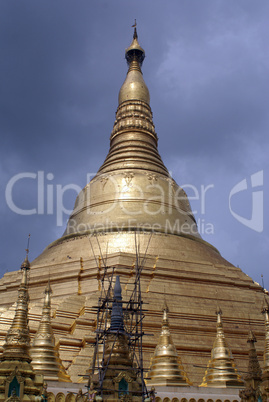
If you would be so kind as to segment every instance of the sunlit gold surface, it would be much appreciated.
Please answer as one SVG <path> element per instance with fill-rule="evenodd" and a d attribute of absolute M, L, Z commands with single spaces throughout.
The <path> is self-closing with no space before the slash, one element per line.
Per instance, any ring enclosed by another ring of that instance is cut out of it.
<path fill-rule="evenodd" d="M 28 324 L 28 304 L 29 300 L 28 289 L 28 277 L 30 266 L 27 255 L 21 267 L 22 273 L 21 283 L 18 292 L 17 304 L 14 318 L 6 336 L 2 354 L 0 358 L 0 401 L 6 401 L 10 393 L 9 386 L 15 376 L 20 386 L 20 395 L 18 395 L 23 401 L 28 400 L 34 400 L 34 396 L 39 394 L 43 381 L 42 376 L 37 376 L 30 363 L 31 359 L 29 351 L 30 349 L 30 338 Z"/>
<path fill-rule="evenodd" d="M 186 373 L 183 368 L 180 357 L 178 356 L 177 351 L 173 343 L 172 338 L 169 327 L 168 314 L 168 310 L 167 305 L 164 306 L 163 314 L 162 327 L 160 337 L 153 356 L 151 360 L 150 368 L 147 374 L 147 384 L 151 386 L 153 385 L 166 386 L 187 386 L 191 384 Z"/>
<path fill-rule="evenodd" d="M 136 33 L 130 46 L 126 51 L 126 57 L 129 67 L 128 73 L 124 83 L 121 88 L 119 94 L 119 105 L 123 102 L 133 100 L 146 102 L 149 106 L 150 98 L 149 91 L 144 81 L 142 73 L 140 68 L 143 62 L 145 55 L 144 51 L 139 44 L 137 38 Z"/>
<path fill-rule="evenodd" d="M 119 98 L 119 104 L 110 141 L 110 150 L 98 173 L 77 197 L 74 210 L 68 222 L 65 235 L 88 234 L 94 231 L 128 231 L 135 229 L 177 234 L 189 237 L 202 241 L 198 231 L 195 219 L 192 213 L 188 199 L 185 193 L 170 176 L 159 154 L 157 147 L 157 139 L 150 106 L 148 90 L 144 82 L 140 68 L 144 55 L 135 37 L 131 46 L 126 52 L 129 68 L 126 79 L 120 91 Z"/>
<path fill-rule="evenodd" d="M 66 374 L 61 362 L 58 351 L 55 345 L 55 340 L 51 324 L 51 288 L 49 283 L 45 290 L 45 295 L 41 321 L 37 332 L 36 333 L 31 349 L 32 365 L 35 371 L 43 375 L 46 381 L 63 381 L 67 382 L 71 381 L 69 376 Z"/>
<path fill-rule="evenodd" d="M 220 387 L 242 387 L 244 383 L 240 376 L 238 372 L 231 352 L 229 348 L 225 339 L 221 317 L 222 313 L 220 309 L 218 309 L 217 314 L 217 334 L 211 353 L 211 358 L 208 364 L 206 372 L 202 382 L 201 386 Z"/>

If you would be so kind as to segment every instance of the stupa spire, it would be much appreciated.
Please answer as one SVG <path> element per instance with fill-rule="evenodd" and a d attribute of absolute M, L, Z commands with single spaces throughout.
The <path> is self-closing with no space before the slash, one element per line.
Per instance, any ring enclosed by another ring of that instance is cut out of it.
<path fill-rule="evenodd" d="M 225 338 L 222 321 L 222 312 L 219 306 L 216 311 L 217 317 L 217 334 L 213 346 L 211 353 L 211 358 L 208 363 L 206 372 L 201 385 L 199 386 L 210 387 L 217 387 L 221 388 L 232 387 L 241 387 L 245 384 L 242 379 L 237 370 L 231 351 L 228 346 Z"/>
<path fill-rule="evenodd" d="M 28 245 L 26 251 L 26 256 L 21 266 L 21 270 L 22 276 L 21 283 L 18 290 L 18 295 L 15 314 L 10 328 L 6 336 L 3 353 L 1 357 L 2 360 L 14 356 L 30 362 L 31 360 L 29 352 L 30 346 L 30 338 L 28 324 L 28 307 L 29 299 L 28 288 L 30 265 L 28 258 L 29 250 L 29 237 L 28 239 Z"/>
<path fill-rule="evenodd" d="M 137 230 L 142 230 L 180 235 L 203 242 L 198 232 L 198 228 L 185 191 L 172 179 L 159 154 L 157 144 L 158 140 L 153 122 L 148 89 L 144 81 L 141 68 L 146 53 L 138 41 L 136 25 L 131 45 L 126 50 L 125 55 L 129 69 L 126 78 L 119 92 L 119 104 L 116 114 L 116 118 L 110 139 L 110 147 L 107 157 L 96 175 L 77 197 L 74 210 L 69 219 L 64 236 L 87 235 L 96 231 L 123 232 Z"/>
<path fill-rule="evenodd" d="M 49 281 L 45 290 L 45 294 L 41 320 L 38 329 L 34 338 L 33 344 L 31 349 L 32 365 L 35 371 L 43 374 L 45 380 L 50 381 L 63 381 L 67 382 L 71 381 L 69 377 L 66 373 L 62 365 L 57 348 L 55 344 L 55 339 L 51 324 L 51 297 L 52 291 Z"/>
<path fill-rule="evenodd" d="M 21 265 L 22 278 L 18 291 L 18 295 L 15 313 L 10 329 L 7 333 L 3 347 L 3 352 L 0 358 L 0 400 L 5 400 L 12 395 L 20 398 L 20 400 L 27 400 L 23 397 L 33 400 L 34 395 L 38 395 L 43 384 L 43 377 L 36 374 L 31 365 L 30 346 L 30 337 L 28 323 L 28 308 L 29 298 L 28 289 L 30 265 L 28 258 L 29 250 L 29 236 L 25 259 Z M 27 387 L 23 386 L 26 382 Z"/>
<path fill-rule="evenodd" d="M 261 379 L 262 371 L 258 360 L 257 353 L 255 346 L 255 344 L 257 341 L 255 336 L 252 330 L 250 328 L 247 342 L 249 345 L 249 354 L 248 371 L 245 377 L 245 381 L 249 383 L 253 386 L 253 388 L 256 388 L 256 383 L 260 383 Z M 253 383 L 251 382 L 255 382 L 255 387 Z"/>
<path fill-rule="evenodd" d="M 117 169 L 136 168 L 145 168 L 169 176 L 168 172 L 162 161 L 157 149 L 157 136 L 152 118 L 152 112 L 150 106 L 150 96 L 149 91 L 143 77 L 141 69 L 145 56 L 145 50 L 139 45 L 136 25 L 135 21 L 133 39 L 131 45 L 125 50 L 125 56 L 128 66 L 128 70 L 126 78 L 119 92 L 118 103 L 119 104 L 116 115 L 116 118 L 110 139 L 110 151 L 104 163 L 99 170 L 99 172 L 106 172 Z"/>
<path fill-rule="evenodd" d="M 163 315 L 161 332 L 157 346 L 156 346 L 154 354 L 151 360 L 150 368 L 146 380 L 147 384 L 157 386 L 187 386 L 191 385 L 186 373 L 184 370 L 176 349 L 173 342 L 169 327 L 168 314 L 169 310 L 165 301 L 163 309 Z"/>
<path fill-rule="evenodd" d="M 123 314 L 122 305 L 122 291 L 120 283 L 120 278 L 117 274 L 114 289 L 114 295 L 112 309 L 111 315 L 111 319 L 110 332 L 123 332 L 124 330 Z"/>
<path fill-rule="evenodd" d="M 113 400 L 118 401 L 122 397 L 130 394 L 134 397 L 137 393 L 141 398 L 141 380 L 137 376 L 137 371 L 130 354 L 130 348 L 128 342 L 128 336 L 124 329 L 124 323 L 123 316 L 120 277 L 117 275 L 114 290 L 113 302 L 111 316 L 111 324 L 109 329 L 105 346 L 104 361 L 104 367 L 105 367 L 103 383 L 103 400 Z M 116 399 L 111 399 L 113 394 Z"/>

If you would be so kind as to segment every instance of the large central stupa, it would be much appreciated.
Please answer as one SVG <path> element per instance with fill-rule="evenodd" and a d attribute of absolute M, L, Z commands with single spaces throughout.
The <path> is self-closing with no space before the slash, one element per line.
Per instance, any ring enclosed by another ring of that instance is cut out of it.
<path fill-rule="evenodd" d="M 136 28 L 132 43 L 125 53 L 128 66 L 127 76 L 119 92 L 119 103 L 110 140 L 110 150 L 97 174 L 78 196 L 64 235 L 46 248 L 42 254 L 31 263 L 29 323 L 32 337 L 36 331 L 42 311 L 43 293 L 49 277 L 53 292 L 52 303 L 52 326 L 59 345 L 60 358 L 73 382 L 81 381 L 90 366 L 96 327 L 96 318 L 94 309 L 100 293 L 100 273 L 104 265 L 115 268 L 115 272 L 120 275 L 123 291 L 122 298 L 129 299 L 134 277 L 134 262 L 138 258 L 143 267 L 141 281 L 145 310 L 144 331 L 155 336 L 145 336 L 143 342 L 145 366 L 149 366 L 150 357 L 157 343 L 162 323 L 162 307 L 165 299 L 170 311 L 170 328 L 174 342 L 190 381 L 195 385 L 201 384 L 216 333 L 215 314 L 217 303 L 222 309 L 225 334 L 239 371 L 246 371 L 248 356 L 247 340 L 250 322 L 256 334 L 258 356 L 263 355 L 264 323 L 260 310 L 264 296 L 263 289 L 239 269 L 225 260 L 216 249 L 201 238 L 186 194 L 170 176 L 158 152 L 158 140 L 152 118 L 149 91 L 144 81 L 141 68 L 146 53 L 138 43 Z M 14 313 L 14 305 L 20 280 L 19 271 L 5 274 L 0 283 L 1 320 L 0 325 L 2 340 L 9 327 Z"/>

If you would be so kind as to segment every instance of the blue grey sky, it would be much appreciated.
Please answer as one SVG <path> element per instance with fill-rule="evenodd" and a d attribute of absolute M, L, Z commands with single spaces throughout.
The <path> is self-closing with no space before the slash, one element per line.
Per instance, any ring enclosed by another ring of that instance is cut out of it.
<path fill-rule="evenodd" d="M 137 18 L 139 41 L 146 52 L 143 73 L 151 95 L 151 105 L 159 141 L 159 151 L 167 167 L 178 184 L 186 189 L 203 238 L 215 246 L 225 258 L 260 283 L 264 274 L 265 288 L 269 288 L 268 252 L 269 248 L 268 205 L 269 150 L 268 127 L 269 84 L 268 27 L 269 4 L 267 0 L 256 2 L 248 0 L 183 0 L 111 1 L 93 0 L 21 1 L 10 0 L 0 2 L 1 89 L 0 94 L 0 130 L 1 136 L 0 159 L 0 210 L 2 225 L 1 235 L 0 274 L 19 268 L 24 256 L 28 233 L 31 233 L 30 260 L 34 259 L 50 243 L 63 234 L 68 216 L 68 212 L 59 220 L 56 187 L 71 185 L 83 188 L 87 182 L 87 174 L 97 172 L 109 149 L 109 137 L 114 122 L 118 93 L 127 71 L 124 52 L 132 40 L 132 25 Z M 63 195 L 63 204 L 66 210 L 72 210 L 77 193 L 70 189 Z M 34 210 L 28 215 L 20 215 L 14 206 L 24 210 Z M 49 191 L 53 194 L 49 210 L 47 200 Z M 13 207 L 7 199 L 12 187 Z M 14 177 L 20 174 L 22 178 L 16 182 Z M 44 195 L 41 190 L 44 176 Z"/>

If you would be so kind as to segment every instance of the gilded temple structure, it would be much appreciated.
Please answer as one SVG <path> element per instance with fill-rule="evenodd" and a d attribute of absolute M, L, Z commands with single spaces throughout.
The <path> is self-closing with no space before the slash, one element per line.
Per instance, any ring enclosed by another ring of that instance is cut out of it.
<path fill-rule="evenodd" d="M 266 325 L 266 345 L 264 350 L 264 319 L 259 310 L 265 297 L 268 303 L 268 293 L 240 269 L 223 258 L 217 249 L 202 239 L 186 193 L 172 178 L 162 160 L 158 150 L 158 137 L 155 130 L 150 103 L 150 95 L 142 73 L 142 66 L 145 56 L 145 50 L 139 45 L 136 27 L 132 42 L 125 52 L 128 69 L 124 83 L 120 89 L 115 121 L 110 138 L 110 147 L 106 158 L 97 173 L 79 194 L 63 235 L 48 246 L 31 264 L 31 278 L 27 290 L 30 296 L 30 304 L 27 300 L 29 333 L 24 319 L 23 343 L 18 352 L 25 351 L 24 365 L 28 366 L 30 359 L 29 343 L 31 336 L 33 365 L 37 370 L 39 354 L 49 364 L 57 383 L 58 401 L 63 400 L 69 391 L 69 400 L 83 400 L 93 353 L 97 327 L 95 310 L 100 292 L 100 280 L 102 269 L 106 268 L 107 276 L 113 272 L 120 277 L 125 301 L 130 297 L 134 279 L 133 271 L 134 261 L 139 260 L 143 266 L 141 273 L 141 289 L 145 310 L 143 331 L 152 336 L 145 336 L 143 342 L 144 368 L 148 369 L 158 341 L 161 326 L 161 339 L 166 339 L 174 364 L 177 352 L 189 380 L 196 389 L 192 399 L 218 400 L 225 390 L 226 400 L 239 401 L 238 388 L 229 389 L 226 378 L 218 377 L 223 387 L 212 389 L 212 377 L 204 373 L 209 360 L 208 373 L 214 374 L 215 363 L 218 358 L 214 342 L 219 343 L 225 355 L 225 367 L 236 365 L 238 372 L 233 371 L 238 387 L 243 386 L 240 376 L 248 371 L 248 353 L 247 342 L 250 323 L 255 332 L 257 360 L 261 360 L 264 354 L 264 363 L 262 380 L 264 387 L 268 389 L 269 360 L 268 355 L 269 330 L 268 307 L 264 309 Z M 6 369 L 13 371 L 5 366 L 11 357 L 10 330 L 16 324 L 22 301 L 16 302 L 18 293 L 25 295 L 26 277 L 21 281 L 21 271 L 7 272 L 0 281 L 0 341 L 2 349 L 0 379 Z M 173 401 L 187 399 L 190 386 L 174 388 Z M 223 320 L 218 312 L 217 339 L 214 315 L 218 302 L 225 313 Z M 162 310 L 164 300 L 169 300 L 169 328 L 167 317 Z M 48 369 L 43 365 L 39 371 L 49 378 Z M 43 301 L 43 295 L 49 280 L 53 294 L 52 298 L 48 287 Z M 48 383 L 50 400 L 55 400 L 55 396 Z M 37 389 L 31 371 L 33 394 Z M 157 393 L 159 402 L 167 390 Z M 6 392 L 0 383 L 1 394 Z M 175 350 L 172 346 L 170 335 L 173 339 Z M 198 388 L 201 383 L 208 386 Z M 82 390 L 78 395 L 78 385 Z M 234 359 L 232 364 L 230 350 Z"/>
<path fill-rule="evenodd" d="M 41 320 L 30 350 L 30 354 L 32 359 L 32 365 L 35 371 L 43 375 L 45 381 L 58 381 L 71 382 L 70 377 L 66 374 L 59 356 L 58 350 L 55 343 L 55 339 L 51 325 L 51 294 L 52 292 L 49 281 L 45 291 L 44 305 L 43 306 Z"/>
<path fill-rule="evenodd" d="M 3 346 L 3 351 L 0 357 L 0 401 L 5 401 L 9 398 L 18 398 L 22 401 L 35 400 L 35 396 L 40 395 L 43 385 L 43 377 L 34 371 L 31 364 L 30 349 L 30 337 L 28 323 L 28 304 L 29 300 L 28 289 L 28 278 L 30 267 L 28 259 L 28 251 L 26 257 L 21 266 L 22 277 L 18 292 L 15 314 L 10 327 L 5 338 L 5 342 Z"/>
<path fill-rule="evenodd" d="M 216 312 L 217 316 L 217 334 L 213 346 L 211 353 L 211 358 L 208 363 L 206 372 L 201 385 L 200 386 L 206 387 L 210 386 L 213 387 L 234 387 L 239 388 L 244 386 L 244 382 L 239 374 L 236 366 L 230 349 L 227 344 L 224 333 L 222 321 L 221 317 L 222 313 L 221 309 L 219 307 Z"/>
<path fill-rule="evenodd" d="M 168 314 L 169 310 L 166 302 L 163 309 L 163 316 L 161 332 L 159 340 L 154 352 L 154 354 L 151 360 L 150 366 L 146 381 L 148 385 L 155 386 L 174 386 L 178 387 L 191 385 L 187 375 L 182 365 L 181 360 L 174 345 L 170 331 L 169 326 Z"/>

